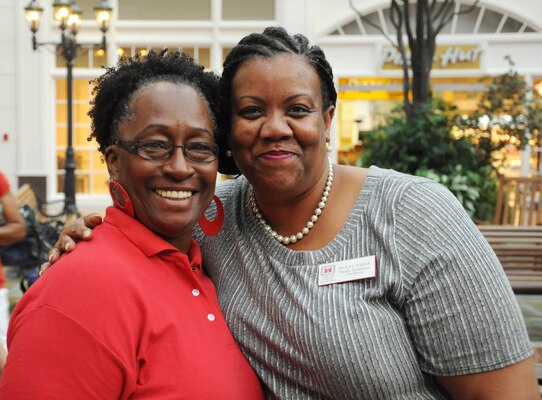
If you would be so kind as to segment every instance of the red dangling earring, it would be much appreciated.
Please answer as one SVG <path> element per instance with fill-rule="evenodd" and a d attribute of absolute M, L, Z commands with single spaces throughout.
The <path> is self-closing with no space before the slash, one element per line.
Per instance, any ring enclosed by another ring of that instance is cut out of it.
<path fill-rule="evenodd" d="M 135 214 L 133 204 L 128 194 L 119 182 L 111 180 L 109 184 L 109 190 L 115 207 L 122 211 L 129 216 L 133 218 Z"/>
<path fill-rule="evenodd" d="M 208 236 L 215 236 L 220 230 L 223 224 L 224 218 L 224 211 L 223 206 L 219 198 L 214 194 L 213 198 L 216 205 L 216 214 L 214 219 L 210 220 L 206 219 L 205 214 L 200 217 L 199 224 L 202 231 Z"/>

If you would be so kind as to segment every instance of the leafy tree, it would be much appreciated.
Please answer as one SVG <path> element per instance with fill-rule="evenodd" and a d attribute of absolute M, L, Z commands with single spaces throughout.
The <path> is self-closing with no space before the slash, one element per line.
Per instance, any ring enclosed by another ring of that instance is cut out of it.
<path fill-rule="evenodd" d="M 454 116 L 454 135 L 468 139 L 479 148 L 480 162 L 492 165 L 498 169 L 506 164 L 506 149 L 511 147 L 522 149 L 529 140 L 534 144 L 539 140 L 540 130 L 542 126 L 542 110 L 538 93 L 532 90 L 521 75 L 514 69 L 514 64 L 510 57 L 506 56 L 510 69 L 505 73 L 491 78 L 484 93 L 479 102 L 476 112 L 468 116 Z"/>

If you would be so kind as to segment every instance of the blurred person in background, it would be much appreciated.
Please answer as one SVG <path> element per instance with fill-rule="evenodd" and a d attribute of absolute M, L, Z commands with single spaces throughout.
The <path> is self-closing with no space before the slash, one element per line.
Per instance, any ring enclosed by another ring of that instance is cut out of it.
<path fill-rule="evenodd" d="M 10 189 L 9 183 L 4 174 L 0 171 L 0 246 L 7 246 L 24 239 L 26 235 L 26 226 L 23 218 L 18 209 L 15 198 Z M 5 347 L 6 345 L 6 336 L 9 318 L 9 307 L 8 290 L 6 287 L 6 280 L 1 259 L 0 260 L 0 344 Z"/>

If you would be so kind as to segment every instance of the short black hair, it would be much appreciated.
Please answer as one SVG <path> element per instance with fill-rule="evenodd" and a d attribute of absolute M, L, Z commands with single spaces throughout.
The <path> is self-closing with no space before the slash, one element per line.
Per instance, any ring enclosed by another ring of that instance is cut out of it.
<path fill-rule="evenodd" d="M 335 106 L 337 97 L 332 70 L 321 48 L 315 45 L 310 45 L 308 40 L 304 35 L 298 34 L 291 36 L 283 27 L 268 27 L 261 33 L 254 33 L 245 37 L 233 48 L 224 61 L 222 76 L 220 81 L 223 93 L 227 100 L 226 121 L 227 127 L 226 134 L 231 135 L 230 119 L 232 95 L 232 82 L 239 68 L 247 61 L 257 56 L 271 57 L 279 53 L 289 53 L 299 55 L 315 68 L 320 80 L 320 85 L 324 111 L 330 106 Z M 219 157 L 219 172 L 227 174 L 235 175 L 240 173 L 232 157 L 226 157 L 224 150 Z M 228 137 L 221 136 L 219 146 L 224 149 L 229 148 Z"/>
<path fill-rule="evenodd" d="M 211 72 L 204 71 L 204 67 L 198 64 L 189 56 L 177 51 L 171 53 L 165 49 L 160 52 L 150 51 L 147 55 L 121 59 L 116 67 L 108 68 L 104 74 L 91 82 L 95 85 L 92 92 L 93 98 L 88 114 L 91 120 L 91 133 L 88 139 L 96 138 L 99 145 L 98 151 L 104 153 L 107 147 L 113 144 L 118 137 L 120 123 L 130 117 L 130 106 L 135 95 L 142 89 L 151 83 L 168 82 L 190 86 L 200 94 L 208 107 L 215 130 L 215 139 L 218 143 L 223 132 L 224 119 L 225 98 L 221 93 L 218 75 Z"/>

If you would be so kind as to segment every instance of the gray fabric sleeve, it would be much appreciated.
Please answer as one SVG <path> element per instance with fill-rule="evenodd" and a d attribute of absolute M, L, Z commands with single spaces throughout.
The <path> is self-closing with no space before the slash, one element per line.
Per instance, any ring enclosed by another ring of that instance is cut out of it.
<path fill-rule="evenodd" d="M 530 356 L 532 351 L 519 307 L 501 266 L 492 250 L 451 192 L 439 184 L 426 181 L 412 185 L 404 191 L 397 205 L 395 234 L 404 292 L 403 314 L 419 355 L 422 370 L 435 375 L 459 375 L 486 371 L 504 367 L 518 362 Z"/>

